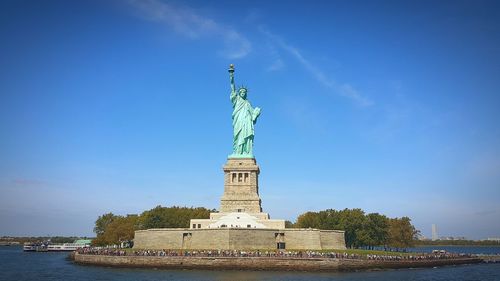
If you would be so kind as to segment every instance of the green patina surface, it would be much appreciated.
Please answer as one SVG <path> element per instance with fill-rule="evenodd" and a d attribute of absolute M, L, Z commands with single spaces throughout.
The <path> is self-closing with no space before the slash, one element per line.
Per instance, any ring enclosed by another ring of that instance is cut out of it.
<path fill-rule="evenodd" d="M 229 68 L 231 91 L 230 98 L 233 108 L 232 116 L 233 134 L 233 151 L 229 158 L 254 158 L 253 153 L 253 145 L 255 132 L 254 127 L 261 110 L 257 107 L 253 108 L 247 98 L 248 89 L 242 86 L 237 91 L 234 80 L 234 66 L 231 64 Z"/>

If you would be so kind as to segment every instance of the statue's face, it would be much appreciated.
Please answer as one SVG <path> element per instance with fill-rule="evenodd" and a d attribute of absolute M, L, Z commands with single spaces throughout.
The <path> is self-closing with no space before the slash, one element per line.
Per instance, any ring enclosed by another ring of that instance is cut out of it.
<path fill-rule="evenodd" d="M 240 97 L 245 98 L 246 98 L 247 93 L 246 89 L 240 89 L 239 92 Z"/>

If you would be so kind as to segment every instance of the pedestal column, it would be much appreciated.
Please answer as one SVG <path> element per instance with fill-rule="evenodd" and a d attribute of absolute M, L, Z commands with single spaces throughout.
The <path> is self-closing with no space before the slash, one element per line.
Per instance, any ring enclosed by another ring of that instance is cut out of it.
<path fill-rule="evenodd" d="M 221 200 L 220 212 L 224 213 L 231 212 L 235 212 L 258 213 L 262 212 L 261 204 L 261 200 L 258 193 L 258 182 L 259 168 L 254 158 L 229 158 L 226 164 L 223 168 L 224 172 L 224 193 Z"/>

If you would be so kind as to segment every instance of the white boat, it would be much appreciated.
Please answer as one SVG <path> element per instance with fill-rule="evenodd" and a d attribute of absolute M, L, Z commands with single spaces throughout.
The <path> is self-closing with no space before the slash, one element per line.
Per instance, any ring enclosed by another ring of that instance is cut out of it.
<path fill-rule="evenodd" d="M 36 245 L 31 243 L 25 243 L 23 246 L 23 251 L 36 251 Z"/>
<path fill-rule="evenodd" d="M 87 246 L 83 244 L 71 243 L 65 243 L 63 244 L 50 244 L 47 246 L 47 250 L 50 251 L 74 251 L 80 248 L 85 247 Z"/>
<path fill-rule="evenodd" d="M 23 251 L 30 252 L 43 252 L 47 251 L 47 247 L 45 244 L 39 243 L 24 243 L 23 247 Z"/>
<path fill-rule="evenodd" d="M 75 243 L 65 243 L 59 244 L 55 243 L 51 243 L 48 241 L 42 243 L 38 242 L 28 242 L 24 243 L 23 249 L 24 251 L 35 252 L 59 251 L 74 251 L 80 248 L 90 247 L 91 243 L 91 239 L 81 239 L 73 241 Z"/>

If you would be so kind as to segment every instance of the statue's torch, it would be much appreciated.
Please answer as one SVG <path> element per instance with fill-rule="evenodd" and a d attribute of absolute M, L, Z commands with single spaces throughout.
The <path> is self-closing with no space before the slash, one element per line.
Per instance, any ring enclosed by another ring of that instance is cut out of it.
<path fill-rule="evenodd" d="M 229 71 L 230 75 L 234 75 L 233 74 L 235 70 L 234 71 L 234 66 L 235 65 L 231 64 L 229 66 L 228 73 Z"/>

